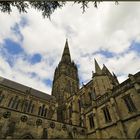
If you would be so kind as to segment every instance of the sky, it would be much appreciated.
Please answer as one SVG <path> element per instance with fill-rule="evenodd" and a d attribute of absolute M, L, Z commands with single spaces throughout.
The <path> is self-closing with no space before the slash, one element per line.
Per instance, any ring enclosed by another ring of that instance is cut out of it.
<path fill-rule="evenodd" d="M 73 4 L 73 2 L 67 2 L 67 4 L 62 8 L 55 11 L 51 16 L 51 20 L 42 16 L 41 12 L 30 8 L 27 13 L 21 14 L 14 8 L 12 13 L 10 15 L 5 13 L 0 13 L 0 76 L 17 82 L 36 89 L 46 93 L 51 94 L 51 90 L 54 71 L 60 60 L 67 37 L 72 59 L 77 65 L 80 79 L 80 83 L 86 83 L 92 79 L 92 71 L 94 71 L 94 59 L 95 57 L 102 69 L 104 63 L 112 73 L 113 71 L 118 77 L 120 83 L 127 79 L 129 73 L 134 74 L 140 70 L 140 3 L 136 2 L 119 2 L 119 6 L 112 2 L 101 2 L 96 9 L 91 2 L 88 6 L 85 13 L 82 13 L 81 5 L 77 4 Z"/>

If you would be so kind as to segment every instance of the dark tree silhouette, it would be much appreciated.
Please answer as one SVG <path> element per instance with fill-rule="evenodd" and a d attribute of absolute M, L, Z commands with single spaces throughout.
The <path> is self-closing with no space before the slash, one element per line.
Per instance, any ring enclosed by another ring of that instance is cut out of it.
<path fill-rule="evenodd" d="M 41 1 L 18 1 L 14 0 L 16 1 L 0 1 L 0 11 L 2 12 L 9 13 L 9 15 L 12 11 L 12 7 L 16 7 L 20 13 L 24 12 L 28 12 L 26 11 L 28 10 L 30 6 L 42 12 L 43 17 L 49 17 L 49 19 L 51 15 L 56 9 L 61 8 L 68 2 L 62 1 L 46 1 L 48 0 L 44 1 L 43 0 Z M 81 4 L 81 8 L 83 9 L 83 12 L 85 12 L 85 9 L 89 7 L 88 6 L 89 1 L 73 1 L 74 3 Z M 96 0 L 98 1 L 92 1 L 92 2 L 97 9 L 99 3 L 103 1 Z M 115 0 L 115 4 L 118 4 L 117 0 L 116 2 Z"/>

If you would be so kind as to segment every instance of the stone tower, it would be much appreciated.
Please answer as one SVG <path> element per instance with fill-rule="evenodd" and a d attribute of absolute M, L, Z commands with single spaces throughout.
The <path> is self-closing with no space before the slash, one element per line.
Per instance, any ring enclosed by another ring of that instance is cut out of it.
<path fill-rule="evenodd" d="M 60 121 L 65 120 L 64 115 L 65 117 L 64 112 L 65 114 L 64 110 L 66 110 L 65 105 L 66 100 L 71 96 L 75 94 L 79 89 L 79 82 L 77 66 L 75 64 L 71 59 L 69 48 L 68 42 L 67 39 L 65 45 L 61 60 L 60 61 L 58 65 L 58 67 L 56 67 L 54 75 L 52 91 L 52 95 L 55 96 L 58 103 L 57 120 Z"/>
<path fill-rule="evenodd" d="M 93 82 L 94 90 L 96 94 L 96 96 L 100 96 L 112 89 L 114 87 L 119 84 L 119 83 L 115 74 L 113 73 L 112 75 L 111 73 L 105 65 L 104 64 L 102 70 L 96 60 L 95 58 L 94 62 L 95 60 L 95 73 L 93 73 Z"/>

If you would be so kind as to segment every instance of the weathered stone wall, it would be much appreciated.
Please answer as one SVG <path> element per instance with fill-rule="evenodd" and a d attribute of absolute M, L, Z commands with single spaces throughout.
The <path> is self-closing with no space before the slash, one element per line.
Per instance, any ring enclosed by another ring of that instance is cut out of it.
<path fill-rule="evenodd" d="M 102 96 L 98 98 L 94 101 L 92 103 L 92 107 L 91 107 L 88 109 L 84 109 L 85 114 L 86 118 L 86 126 L 89 139 L 90 138 L 134 138 L 136 137 L 136 133 L 138 133 L 138 130 L 140 135 L 140 96 L 139 91 L 140 87 L 139 82 L 137 77 L 137 80 L 136 80 L 132 82 L 129 80 L 126 81 L 116 88 L 115 91 L 107 93 L 106 93 Z M 136 108 L 137 109 L 131 112 L 129 111 L 127 106 L 124 100 L 124 96 L 127 96 L 125 95 L 130 95 L 130 97 Z M 105 118 L 102 108 L 104 107 L 107 106 L 108 108 L 111 119 L 111 121 L 106 123 Z M 93 114 L 94 122 L 94 128 L 90 128 L 90 125 L 88 117 L 91 114 Z"/>
<path fill-rule="evenodd" d="M 30 135 L 34 138 L 43 138 L 43 131 L 45 128 L 46 132 L 47 138 L 85 138 L 86 133 L 86 129 L 84 128 L 72 125 L 60 123 L 55 121 L 56 120 L 50 120 L 42 118 L 42 117 L 31 115 L 24 113 L 14 111 L 3 108 L 0 108 L 0 138 L 5 138 L 9 137 L 14 138 L 23 138 L 26 136 Z M 15 125 L 13 126 L 9 124 L 13 122 L 15 122 Z M 9 112 L 9 116 L 4 114 L 8 114 Z"/>

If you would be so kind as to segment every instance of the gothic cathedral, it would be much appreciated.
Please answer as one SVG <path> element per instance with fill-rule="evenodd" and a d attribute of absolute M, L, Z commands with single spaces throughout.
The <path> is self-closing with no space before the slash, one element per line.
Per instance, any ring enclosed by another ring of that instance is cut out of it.
<path fill-rule="evenodd" d="M 52 88 L 52 94 L 50 95 L 26 86 L 7 79 L 0 76 L 0 138 L 6 138 L 37 139 L 45 139 L 52 138 L 56 139 L 61 138 L 140 138 L 140 71 L 135 74 L 129 74 L 127 79 L 124 82 L 120 83 L 119 82 L 116 75 L 110 72 L 108 68 L 104 64 L 102 69 L 95 59 L 95 72 L 93 72 L 91 80 L 87 83 L 82 85 L 82 87 L 79 86 L 79 82 L 78 69 L 75 63 L 71 59 L 71 57 L 68 42 L 66 39 L 66 41 L 64 49 L 61 60 L 55 70 Z"/>

